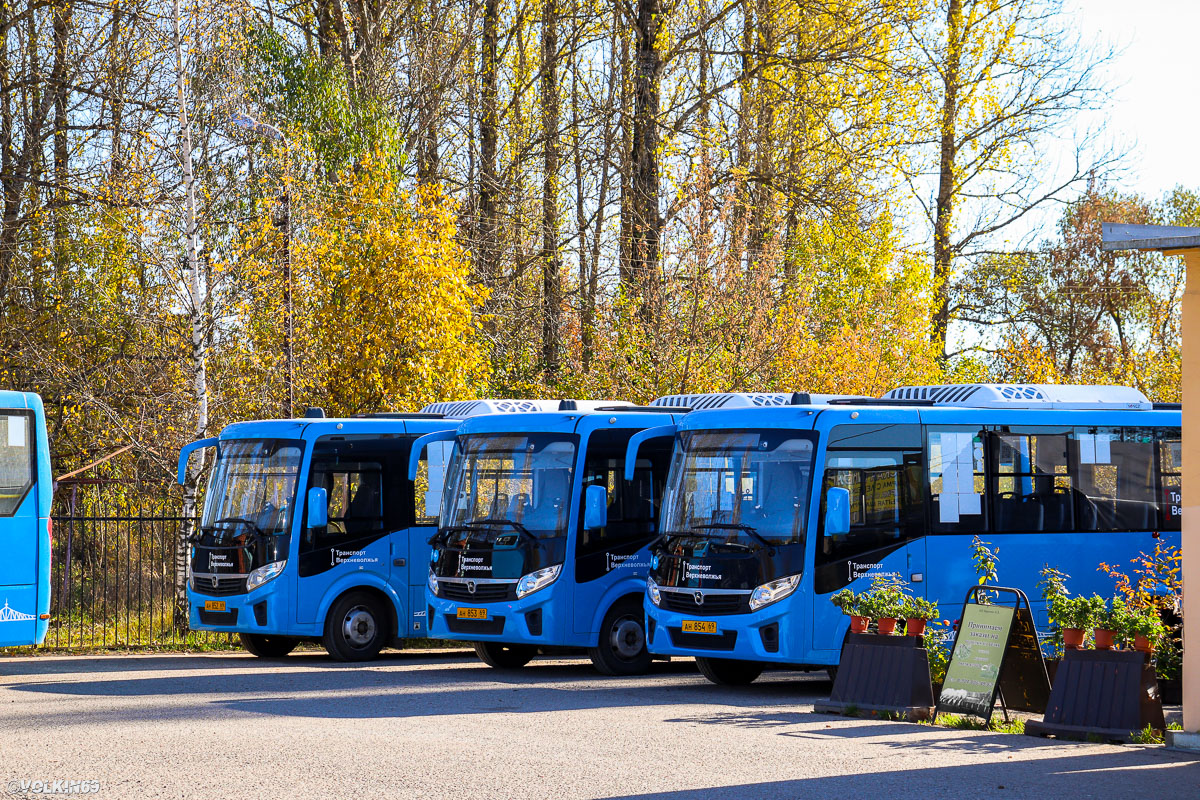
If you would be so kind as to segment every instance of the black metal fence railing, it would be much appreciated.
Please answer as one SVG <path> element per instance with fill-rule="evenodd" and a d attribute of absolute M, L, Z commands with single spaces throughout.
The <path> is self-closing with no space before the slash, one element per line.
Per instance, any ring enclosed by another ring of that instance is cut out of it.
<path fill-rule="evenodd" d="M 54 515 L 51 567 L 51 620 L 44 648 L 91 648 L 218 647 L 230 645 L 230 636 L 187 631 L 186 620 L 177 618 L 175 595 L 176 589 L 175 545 L 184 517 L 162 514 L 162 507 L 148 513 L 127 511 L 120 515 Z"/>

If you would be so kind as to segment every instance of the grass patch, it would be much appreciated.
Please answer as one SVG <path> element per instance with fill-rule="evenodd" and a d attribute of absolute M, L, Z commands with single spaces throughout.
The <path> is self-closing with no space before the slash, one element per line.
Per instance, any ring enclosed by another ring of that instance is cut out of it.
<path fill-rule="evenodd" d="M 933 720 L 922 721 L 921 724 L 963 730 L 984 730 L 1003 733 L 1024 734 L 1025 720 L 1017 718 L 1007 722 L 1001 717 L 994 717 L 990 722 L 986 723 L 981 719 L 972 716 L 943 713 L 939 715 Z"/>

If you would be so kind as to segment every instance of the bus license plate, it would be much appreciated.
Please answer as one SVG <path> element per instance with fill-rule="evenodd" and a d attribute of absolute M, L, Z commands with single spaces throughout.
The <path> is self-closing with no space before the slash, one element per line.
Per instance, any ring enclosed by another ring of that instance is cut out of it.
<path fill-rule="evenodd" d="M 682 631 L 688 633 L 699 633 L 714 634 L 718 633 L 717 623 L 712 621 L 683 620 L 682 625 Z"/>
<path fill-rule="evenodd" d="M 226 611 L 226 605 L 225 601 L 207 600 L 206 599 L 204 607 L 206 611 L 213 611 L 222 612 Z"/>
<path fill-rule="evenodd" d="M 457 618 L 462 619 L 468 619 L 487 620 L 487 608 L 465 608 L 461 607 L 457 609 Z"/>

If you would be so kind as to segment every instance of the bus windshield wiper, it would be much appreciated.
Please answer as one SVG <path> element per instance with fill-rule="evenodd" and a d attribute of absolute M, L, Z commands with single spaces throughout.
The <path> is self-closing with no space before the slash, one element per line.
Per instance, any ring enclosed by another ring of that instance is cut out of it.
<path fill-rule="evenodd" d="M 707 529 L 720 530 L 733 530 L 745 532 L 754 538 L 764 547 L 770 549 L 774 546 L 758 533 L 756 528 L 742 523 L 723 523 L 713 522 L 711 523 L 698 523 L 691 526 L 692 531 Z"/>
<path fill-rule="evenodd" d="M 463 523 L 462 527 L 470 529 L 470 528 L 491 527 L 499 525 L 506 525 L 512 527 L 518 535 L 528 538 L 535 546 L 539 545 L 539 540 L 522 523 L 505 518 L 489 518 L 491 517 L 473 520 Z"/>
<path fill-rule="evenodd" d="M 666 532 L 660 536 L 664 551 L 669 540 L 676 539 L 697 538 L 711 541 L 720 546 L 749 552 L 753 549 L 748 545 L 738 542 L 715 541 L 723 537 L 722 534 L 706 532 L 694 528 L 687 531 L 672 531 Z"/>
<path fill-rule="evenodd" d="M 212 522 L 207 526 L 203 526 L 202 529 L 206 528 L 210 529 L 215 526 L 224 523 L 239 523 L 244 524 L 251 528 L 256 534 L 264 536 L 269 535 L 253 521 L 247 518 L 234 516 L 219 519 Z"/>

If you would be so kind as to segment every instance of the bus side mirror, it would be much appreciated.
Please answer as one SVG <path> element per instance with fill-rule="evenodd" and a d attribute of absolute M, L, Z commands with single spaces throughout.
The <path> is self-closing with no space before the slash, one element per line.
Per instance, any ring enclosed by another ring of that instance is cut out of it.
<path fill-rule="evenodd" d="M 826 506 L 824 524 L 824 535 L 829 536 L 836 536 L 848 534 L 850 530 L 850 501 L 848 489 L 841 487 L 830 487 L 826 494 Z"/>
<path fill-rule="evenodd" d="M 306 525 L 309 529 L 325 527 L 328 523 L 328 499 L 326 489 L 321 487 L 313 487 L 308 490 L 307 499 Z"/>
<path fill-rule="evenodd" d="M 607 523 L 607 513 L 608 501 L 606 487 L 599 485 L 591 485 L 585 488 L 584 522 L 584 529 L 593 530 L 605 527 Z"/>

